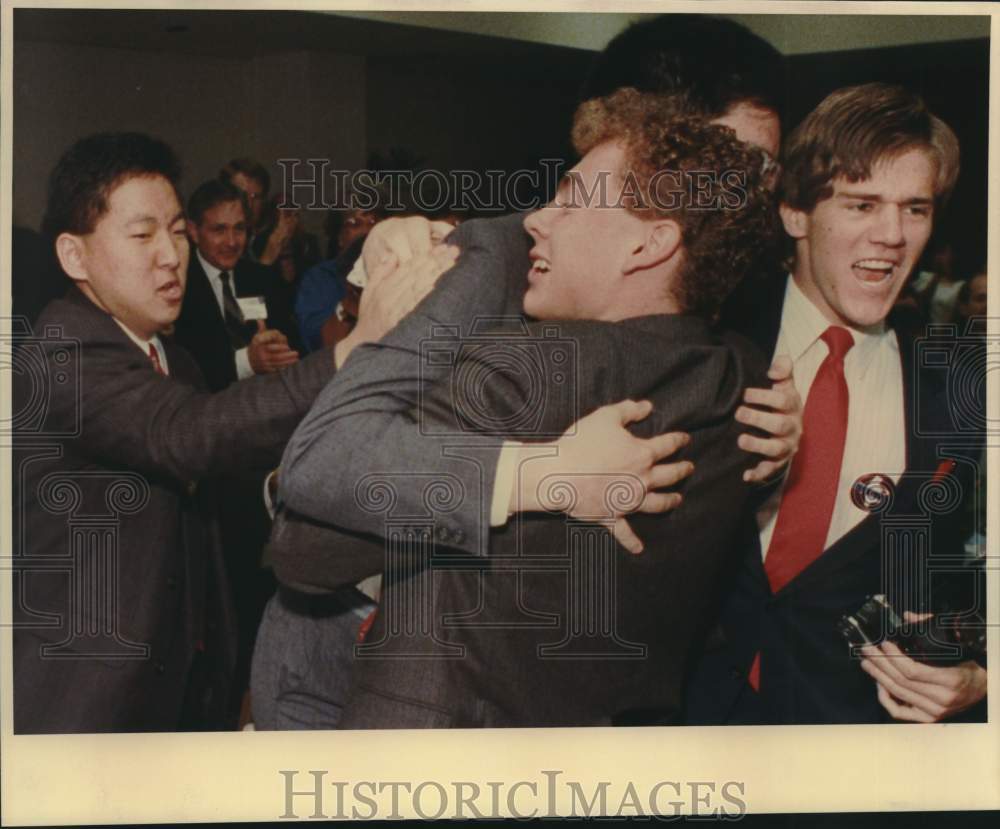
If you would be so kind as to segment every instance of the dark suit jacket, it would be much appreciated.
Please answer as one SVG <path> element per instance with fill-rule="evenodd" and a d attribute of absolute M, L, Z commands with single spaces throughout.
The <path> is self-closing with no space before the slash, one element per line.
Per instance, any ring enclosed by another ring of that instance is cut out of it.
<path fill-rule="evenodd" d="M 276 464 L 287 437 L 335 370 L 327 351 L 279 374 L 249 379 L 217 394 L 206 394 L 200 373 L 188 353 L 164 337 L 170 377 L 162 377 L 112 318 L 75 290 L 49 305 L 38 320 L 25 371 L 15 373 L 14 408 L 32 415 L 19 421 L 16 432 L 14 666 L 14 726 L 17 733 L 175 730 L 194 653 L 201 646 L 222 675 L 232 662 L 232 624 L 212 517 L 212 495 L 195 482 L 221 469 L 238 469 L 261 462 Z"/>
<path fill-rule="evenodd" d="M 913 604 L 918 585 L 926 586 L 935 566 L 934 557 L 962 556 L 959 501 L 944 492 L 967 493 L 977 449 L 942 452 L 942 443 L 960 444 L 962 436 L 952 426 L 944 371 L 920 369 L 917 364 L 918 347 L 913 339 L 899 333 L 907 422 L 906 469 L 886 510 L 868 517 L 829 548 L 778 593 L 772 596 L 763 565 L 756 524 L 748 527 L 741 564 L 732 574 L 721 602 L 721 625 L 697 662 L 686 693 L 685 720 L 692 725 L 750 722 L 812 724 L 881 722 L 890 718 L 877 700 L 875 683 L 860 668 L 836 626 L 843 613 L 856 611 L 870 594 L 886 593 L 899 609 L 925 610 Z M 728 307 L 737 311 L 727 321 L 755 341 L 766 354 L 772 354 L 779 332 L 786 279 L 780 278 L 743 290 Z M 761 691 L 748 710 L 747 672 L 758 649 L 761 653 Z M 930 482 L 944 459 L 953 456 L 958 463 L 941 489 Z M 871 470 L 891 474 L 900 470 Z"/>
<path fill-rule="evenodd" d="M 225 327 L 223 317 L 207 277 L 193 249 L 189 261 L 184 301 L 181 313 L 175 325 L 175 338 L 195 359 L 205 377 L 209 390 L 219 391 L 237 380 L 234 351 Z M 233 273 L 233 289 L 236 297 L 264 296 L 268 311 L 267 325 L 285 334 L 292 348 L 298 348 L 298 337 L 286 291 L 282 291 L 279 278 L 272 269 L 242 258 Z M 246 325 L 245 338 L 247 345 L 256 330 L 256 324 L 251 322 Z"/>
<path fill-rule="evenodd" d="M 758 353 L 740 337 L 715 338 L 703 319 L 654 315 L 613 324 L 593 322 L 555 323 L 561 337 L 576 345 L 577 375 L 569 384 L 545 376 L 548 392 L 537 426 L 544 433 L 563 432 L 577 414 L 629 397 L 654 401 L 654 413 L 634 429 L 644 436 L 677 429 L 689 431 L 693 441 L 683 454 L 695 463 L 695 474 L 681 486 L 686 503 L 668 515 L 634 516 L 630 519 L 645 544 L 645 553 L 632 557 L 601 526 L 556 515 L 523 515 L 491 534 L 489 557 L 481 561 L 442 552 L 432 558 L 430 571 L 392 566 L 385 578 L 379 612 L 367 640 L 372 649 L 356 661 L 354 686 L 339 726 L 347 728 L 594 726 L 674 721 L 678 713 L 683 670 L 690 649 L 707 623 L 720 572 L 732 556 L 744 506 L 753 491 L 741 478 L 751 459 L 735 445 L 741 428 L 732 416 L 746 387 L 764 383 L 766 366 Z M 482 388 L 482 407 L 502 421 L 524 411 L 531 397 L 529 372 L 503 373 L 505 353 L 488 349 L 481 366 L 458 365 L 455 373 L 497 378 L 498 389 Z M 531 333 L 542 343 L 548 324 L 531 326 Z M 416 619 L 429 620 L 423 632 Z"/>

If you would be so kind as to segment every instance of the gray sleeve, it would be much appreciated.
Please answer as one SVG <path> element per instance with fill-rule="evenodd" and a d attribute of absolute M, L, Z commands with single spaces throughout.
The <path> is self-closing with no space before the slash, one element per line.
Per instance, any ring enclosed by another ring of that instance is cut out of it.
<path fill-rule="evenodd" d="M 520 289 L 527 271 L 528 238 L 516 216 L 464 223 L 449 240 L 460 247 L 460 258 L 425 300 L 380 342 L 358 347 L 324 391 L 289 443 L 282 462 L 279 498 L 292 509 L 316 521 L 332 523 L 354 531 L 384 536 L 391 521 L 393 532 L 433 518 L 440 543 L 477 554 L 486 553 L 493 480 L 502 439 L 477 434 L 448 406 L 428 408 L 421 405 L 431 387 L 447 397 L 457 354 L 464 339 L 506 314 L 519 311 Z"/>

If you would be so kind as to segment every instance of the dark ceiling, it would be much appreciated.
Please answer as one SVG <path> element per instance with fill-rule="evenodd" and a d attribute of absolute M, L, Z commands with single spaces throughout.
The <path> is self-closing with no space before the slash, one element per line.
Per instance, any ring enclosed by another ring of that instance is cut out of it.
<path fill-rule="evenodd" d="M 412 57 L 442 59 L 473 57 L 480 63 L 494 61 L 516 75 L 519 66 L 533 67 L 544 57 L 546 65 L 558 68 L 565 63 L 572 72 L 591 57 L 590 51 L 507 39 L 301 11 L 96 10 L 68 9 L 14 9 L 14 39 L 57 42 L 142 50 L 153 50 L 237 58 L 288 51 L 334 51 L 340 53 L 380 57 Z"/>

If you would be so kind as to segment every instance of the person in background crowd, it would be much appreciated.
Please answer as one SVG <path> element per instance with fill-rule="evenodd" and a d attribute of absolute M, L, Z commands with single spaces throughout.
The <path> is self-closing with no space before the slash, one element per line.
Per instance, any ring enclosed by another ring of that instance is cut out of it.
<path fill-rule="evenodd" d="M 956 303 L 957 319 L 960 329 L 964 331 L 969 321 L 974 318 L 980 317 L 985 318 L 987 313 L 987 296 L 988 278 L 985 268 L 975 274 L 971 279 L 964 281 L 958 293 Z"/>
<path fill-rule="evenodd" d="M 377 212 L 359 209 L 338 209 L 328 211 L 325 224 L 325 230 L 327 237 L 327 259 L 331 260 L 347 249 L 353 241 L 366 235 L 382 216 Z"/>
<path fill-rule="evenodd" d="M 286 290 L 289 305 L 293 302 L 300 278 L 306 270 L 320 261 L 318 240 L 315 234 L 307 232 L 299 221 L 283 245 L 274 266 Z M 257 255 L 266 247 L 271 235 L 281 221 L 282 210 L 279 206 L 282 197 L 276 193 L 268 200 L 262 219 L 262 229 L 256 242 Z"/>
<path fill-rule="evenodd" d="M 298 354 L 292 347 L 297 340 L 290 310 L 279 291 L 279 284 L 272 270 L 244 258 L 248 234 L 248 209 L 242 192 L 233 185 L 213 179 L 200 184 L 189 200 L 187 222 L 188 232 L 196 250 L 189 260 L 185 298 L 176 325 L 176 338 L 196 359 L 212 391 L 220 390 L 233 382 L 253 375 L 279 371 L 298 360 Z"/>
<path fill-rule="evenodd" d="M 930 324 L 944 324 L 953 322 L 958 293 L 964 284 L 964 280 L 957 279 L 954 268 L 954 251 L 951 242 L 945 242 L 934 251 L 930 271 L 922 271 L 914 278 L 912 289 L 917 298 L 924 319 Z"/>
<path fill-rule="evenodd" d="M 270 176 L 264 166 L 254 159 L 242 157 L 231 160 L 220 170 L 219 179 L 232 184 L 245 193 L 250 210 L 250 222 L 245 255 L 265 265 L 275 265 L 298 230 L 300 218 L 298 209 L 278 209 L 275 217 L 270 217 L 266 212 L 270 187 Z"/>
<path fill-rule="evenodd" d="M 299 284 L 294 307 L 301 340 L 306 352 L 323 347 L 322 329 L 334 317 L 339 318 L 342 327 L 350 325 L 347 309 L 341 307 L 349 289 L 346 279 L 360 253 L 361 242 L 375 224 L 386 216 L 385 201 L 380 191 L 372 210 L 352 209 L 328 212 L 327 232 L 331 241 L 330 251 L 336 251 L 325 260 L 314 265 L 303 274 Z"/>

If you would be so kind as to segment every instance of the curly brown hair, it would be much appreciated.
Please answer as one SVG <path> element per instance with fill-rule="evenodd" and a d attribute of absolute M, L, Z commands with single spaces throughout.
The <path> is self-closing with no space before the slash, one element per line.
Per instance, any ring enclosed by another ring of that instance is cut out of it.
<path fill-rule="evenodd" d="M 572 136 L 575 149 L 582 156 L 604 142 L 616 142 L 624 146 L 625 170 L 619 171 L 634 199 L 626 206 L 635 213 L 653 218 L 671 218 L 679 224 L 683 239 L 684 261 L 672 290 L 683 312 L 711 317 L 775 237 L 778 226 L 774 200 L 762 174 L 763 152 L 739 141 L 731 128 L 708 123 L 682 93 L 663 95 L 623 88 L 608 96 L 584 102 L 575 112 Z"/>

